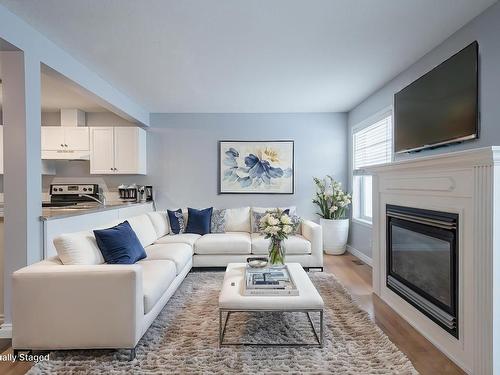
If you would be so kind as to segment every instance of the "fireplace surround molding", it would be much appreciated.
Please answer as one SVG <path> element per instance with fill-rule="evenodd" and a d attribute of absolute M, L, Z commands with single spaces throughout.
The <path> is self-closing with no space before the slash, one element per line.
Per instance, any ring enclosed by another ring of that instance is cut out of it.
<path fill-rule="evenodd" d="M 480 375 L 500 374 L 500 147 L 494 146 L 405 160 L 369 168 L 373 178 L 373 289 L 376 294 L 467 373 Z M 389 289 L 386 284 L 386 205 L 397 205 L 458 214 L 458 294 L 459 338 L 455 338 L 405 300 Z"/>

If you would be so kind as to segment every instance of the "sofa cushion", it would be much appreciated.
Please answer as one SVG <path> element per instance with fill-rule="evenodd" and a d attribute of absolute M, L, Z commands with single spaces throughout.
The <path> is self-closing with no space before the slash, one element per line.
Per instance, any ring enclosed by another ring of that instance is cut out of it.
<path fill-rule="evenodd" d="M 170 260 L 174 262 L 176 266 L 176 273 L 179 274 L 189 262 L 192 258 L 193 253 L 193 249 L 190 245 L 182 243 L 173 243 L 169 244 L 154 244 L 149 246 L 145 248 L 148 260 Z"/>
<path fill-rule="evenodd" d="M 198 234 L 203 235 L 210 233 L 211 225 L 211 219 L 212 215 L 213 207 L 200 210 L 192 208 L 188 208 L 188 223 L 185 232 L 188 233 L 194 233 Z"/>
<path fill-rule="evenodd" d="M 168 288 L 176 276 L 176 268 L 175 263 L 169 260 L 143 260 L 137 263 L 142 267 L 143 292 L 144 310 L 144 314 L 147 314 L 155 305 Z"/>
<path fill-rule="evenodd" d="M 152 223 L 156 233 L 156 239 L 157 239 L 169 233 L 169 224 L 168 220 L 167 213 L 163 211 L 157 211 L 155 212 L 151 212 L 147 213 Z"/>
<path fill-rule="evenodd" d="M 194 249 L 196 254 L 251 254 L 251 241 L 250 234 L 246 232 L 228 232 L 224 233 L 207 234 L 196 240 Z"/>
<path fill-rule="evenodd" d="M 250 219 L 250 207 L 242 207 L 240 208 L 236 208 L 226 209 L 226 224 L 225 228 L 226 232 L 251 232 Z"/>
<path fill-rule="evenodd" d="M 167 235 L 160 238 L 156 241 L 155 240 L 155 244 L 168 243 L 184 243 L 189 245 L 193 247 L 197 239 L 201 237 L 200 235 L 192 233 L 183 233 L 181 234 L 171 235 Z"/>
<path fill-rule="evenodd" d="M 143 247 L 147 246 L 153 243 L 157 239 L 157 235 L 155 229 L 151 220 L 148 215 L 144 214 L 136 216 L 126 219 L 136 234 L 140 242 Z"/>
<path fill-rule="evenodd" d="M 101 264 L 105 262 L 101 252 L 97 245 L 95 237 L 92 231 L 82 231 L 79 232 L 64 234 L 57 236 L 53 241 L 56 250 L 59 258 L 64 265 L 94 265 Z"/>
<path fill-rule="evenodd" d="M 146 254 L 136 234 L 130 225 L 128 221 L 122 223 L 110 228 L 99 230 L 94 230 L 94 234 L 98 246 L 107 264 L 132 264 L 146 257 Z"/>
<path fill-rule="evenodd" d="M 285 254 L 296 255 L 307 254 L 311 254 L 311 243 L 301 235 L 294 235 L 286 239 L 284 243 L 285 249 Z M 261 255 L 268 254 L 268 249 L 270 240 L 265 238 L 264 236 L 258 233 L 252 233 L 251 238 L 252 242 L 251 246 L 252 254 L 256 254 Z"/>

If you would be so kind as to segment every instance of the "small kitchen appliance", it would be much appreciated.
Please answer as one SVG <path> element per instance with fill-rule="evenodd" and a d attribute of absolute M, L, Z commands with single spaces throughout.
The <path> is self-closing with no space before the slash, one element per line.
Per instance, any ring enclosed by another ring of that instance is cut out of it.
<path fill-rule="evenodd" d="M 149 185 L 145 186 L 145 189 L 146 201 L 152 201 L 153 199 L 153 187 L 151 185 L 147 186 Z"/>
<path fill-rule="evenodd" d="M 118 188 L 120 200 L 125 200 L 136 201 L 137 199 L 137 186 L 134 184 L 130 185 L 121 185 Z"/>
<path fill-rule="evenodd" d="M 139 186 L 137 189 L 138 198 L 137 199 L 138 202 L 142 202 L 153 201 L 153 195 L 152 186 Z"/>

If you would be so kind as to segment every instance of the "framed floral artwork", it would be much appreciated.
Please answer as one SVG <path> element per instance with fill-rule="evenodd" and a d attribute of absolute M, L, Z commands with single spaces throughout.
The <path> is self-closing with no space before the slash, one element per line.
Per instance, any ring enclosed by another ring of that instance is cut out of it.
<path fill-rule="evenodd" d="M 294 141 L 289 140 L 267 141 L 225 141 L 219 141 L 219 194 L 294 194 Z"/>

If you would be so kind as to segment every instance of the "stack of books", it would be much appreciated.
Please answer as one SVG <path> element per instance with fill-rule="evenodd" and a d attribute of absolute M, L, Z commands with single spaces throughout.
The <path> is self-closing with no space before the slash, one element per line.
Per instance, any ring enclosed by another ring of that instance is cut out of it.
<path fill-rule="evenodd" d="M 260 268 L 262 269 L 253 268 L 247 265 L 245 275 L 245 281 L 244 295 L 251 296 L 298 296 L 299 292 L 295 284 L 287 267 L 279 268 Z"/>

